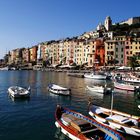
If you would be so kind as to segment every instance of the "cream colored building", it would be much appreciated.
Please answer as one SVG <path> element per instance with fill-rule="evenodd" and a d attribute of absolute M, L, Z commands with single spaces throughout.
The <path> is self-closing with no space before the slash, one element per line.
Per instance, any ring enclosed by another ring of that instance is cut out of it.
<path fill-rule="evenodd" d="M 127 65 L 130 57 L 133 57 L 131 56 L 136 55 L 139 62 L 140 62 L 140 38 L 127 38 L 125 42 L 125 58 L 124 62 L 125 60 L 125 65 Z"/>

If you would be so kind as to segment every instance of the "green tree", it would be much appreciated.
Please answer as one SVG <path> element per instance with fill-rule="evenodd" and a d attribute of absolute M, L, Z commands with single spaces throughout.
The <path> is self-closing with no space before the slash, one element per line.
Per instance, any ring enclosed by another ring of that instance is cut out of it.
<path fill-rule="evenodd" d="M 139 62 L 137 61 L 137 57 L 138 56 L 134 55 L 133 56 L 129 58 L 128 65 L 129 66 L 134 70 L 135 70 L 135 67 L 139 66 Z"/>

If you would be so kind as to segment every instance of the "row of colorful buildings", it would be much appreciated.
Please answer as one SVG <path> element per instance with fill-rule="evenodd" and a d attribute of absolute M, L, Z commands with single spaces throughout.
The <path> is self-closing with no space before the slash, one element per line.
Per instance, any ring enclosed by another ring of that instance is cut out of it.
<path fill-rule="evenodd" d="M 24 64 L 31 63 L 34 65 L 41 62 L 45 62 L 47 66 L 48 65 L 56 65 L 60 64 L 67 65 L 71 65 L 75 63 L 77 65 L 82 65 L 86 64 L 88 66 L 86 67 L 91 67 L 95 64 L 98 64 L 99 66 L 112 65 L 127 65 L 130 57 L 134 55 L 136 55 L 139 61 L 140 53 L 140 37 L 138 36 L 124 35 L 116 35 L 114 31 L 110 31 L 109 29 L 112 24 L 111 18 L 107 17 L 105 20 L 105 24 L 104 25 L 100 24 L 98 25 L 96 30 L 85 33 L 77 37 L 62 39 L 64 40 L 53 40 L 41 43 L 38 44 L 29 48 L 20 48 L 9 51 L 9 53 L 5 55 L 5 61 L 8 65 L 15 64 Z"/>

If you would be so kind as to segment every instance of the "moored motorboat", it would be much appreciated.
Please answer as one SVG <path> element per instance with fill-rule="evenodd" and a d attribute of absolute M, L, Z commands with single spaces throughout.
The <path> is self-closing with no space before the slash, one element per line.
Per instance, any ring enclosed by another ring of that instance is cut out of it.
<path fill-rule="evenodd" d="M 95 105 L 91 105 L 89 108 L 89 113 L 95 120 L 104 124 L 120 132 L 136 136 L 140 136 L 140 117 L 132 115 L 122 112 L 115 110 L 109 109 Z"/>
<path fill-rule="evenodd" d="M 116 131 L 100 123 L 79 113 L 73 111 L 66 108 L 64 108 L 58 105 L 56 109 L 55 115 L 56 121 L 55 123 L 56 127 L 60 128 L 62 132 L 63 133 L 71 139 L 74 140 L 110 140 L 124 140 L 124 137 L 122 136 Z"/>
<path fill-rule="evenodd" d="M 104 93 L 104 89 L 105 90 L 103 86 L 97 86 L 93 85 L 92 87 L 87 85 L 87 89 L 93 92 Z"/>
<path fill-rule="evenodd" d="M 140 78 L 135 77 L 131 77 L 127 78 L 125 77 L 121 79 L 124 80 L 122 81 L 133 83 L 140 83 Z"/>
<path fill-rule="evenodd" d="M 84 74 L 84 78 L 87 78 L 99 80 L 106 80 L 107 76 L 106 75 L 96 74 L 93 73 L 87 74 L 88 73 Z"/>
<path fill-rule="evenodd" d="M 90 91 L 104 94 L 107 93 L 111 93 L 112 89 L 110 88 L 105 87 L 101 86 L 97 86 L 93 85 L 94 86 L 88 86 L 87 84 L 87 89 Z"/>
<path fill-rule="evenodd" d="M 140 89 L 140 87 L 138 86 L 126 83 L 120 83 L 115 81 L 114 84 L 114 88 L 120 89 L 121 90 L 134 91 Z"/>
<path fill-rule="evenodd" d="M 26 97 L 30 97 L 30 88 L 26 89 L 22 87 L 16 86 L 12 86 L 8 88 L 8 91 L 10 95 L 14 98 L 19 98 Z"/>
<path fill-rule="evenodd" d="M 68 88 L 63 87 L 55 84 L 50 83 L 49 85 L 48 83 L 48 90 L 52 93 L 60 95 L 70 95 L 71 94 L 71 90 Z"/>

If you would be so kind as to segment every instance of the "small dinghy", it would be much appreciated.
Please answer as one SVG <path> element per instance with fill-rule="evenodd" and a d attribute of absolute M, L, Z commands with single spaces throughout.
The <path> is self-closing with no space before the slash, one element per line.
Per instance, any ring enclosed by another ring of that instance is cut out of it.
<path fill-rule="evenodd" d="M 84 78 L 94 79 L 99 80 L 106 80 L 107 76 L 106 75 L 96 74 L 93 73 L 87 74 L 88 73 L 84 74 Z"/>
<path fill-rule="evenodd" d="M 30 87 L 27 89 L 17 86 L 12 86 L 8 88 L 8 91 L 10 95 L 14 98 L 20 98 L 25 97 L 23 98 L 27 97 L 30 97 Z"/>
<path fill-rule="evenodd" d="M 71 94 L 71 90 L 68 88 L 63 87 L 55 84 L 48 84 L 48 90 L 52 93 L 60 95 L 70 95 Z"/>
<path fill-rule="evenodd" d="M 95 92 L 103 94 L 111 93 L 112 91 L 112 89 L 110 88 L 105 87 L 101 86 L 97 86 L 93 85 L 94 86 L 88 86 L 87 84 L 87 89 L 92 92 Z"/>

